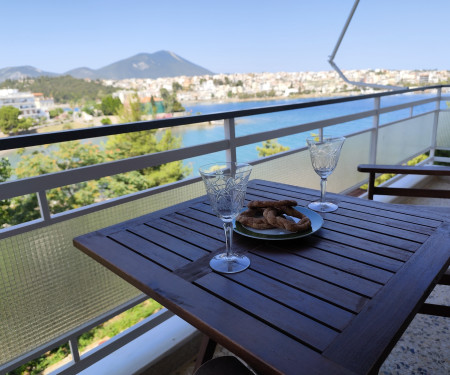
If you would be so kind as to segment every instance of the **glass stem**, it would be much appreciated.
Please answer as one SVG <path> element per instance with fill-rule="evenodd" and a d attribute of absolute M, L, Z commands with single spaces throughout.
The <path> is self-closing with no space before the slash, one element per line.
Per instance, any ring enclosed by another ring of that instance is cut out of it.
<path fill-rule="evenodd" d="M 223 226 L 224 228 L 225 233 L 226 253 L 226 257 L 229 258 L 231 257 L 232 253 L 232 242 L 233 230 L 233 226 L 231 221 L 227 222 L 224 222 Z"/>
<path fill-rule="evenodd" d="M 325 202 L 326 186 L 327 182 L 327 178 L 321 178 L 321 195 L 320 202 L 323 204 Z"/>

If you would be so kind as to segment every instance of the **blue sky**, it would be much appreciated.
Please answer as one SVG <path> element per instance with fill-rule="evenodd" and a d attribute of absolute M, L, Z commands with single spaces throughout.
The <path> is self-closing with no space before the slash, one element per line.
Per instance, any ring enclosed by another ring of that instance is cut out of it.
<path fill-rule="evenodd" d="M 169 50 L 192 62 L 218 73 L 250 72 L 309 71 L 331 70 L 327 60 L 333 49 L 355 0 L 231 0 L 223 1 L 201 0 L 182 1 L 126 0 L 52 0 L 30 0 L 16 1 L 0 0 L 2 15 L 0 26 L 1 44 L 0 67 L 27 65 L 58 73 L 84 66 L 96 69 L 142 52 L 152 53 L 161 50 Z M 385 68 L 390 69 L 450 69 L 450 52 L 446 31 L 449 20 L 450 0 L 361 0 L 342 44 L 334 60 L 341 69 Z"/>

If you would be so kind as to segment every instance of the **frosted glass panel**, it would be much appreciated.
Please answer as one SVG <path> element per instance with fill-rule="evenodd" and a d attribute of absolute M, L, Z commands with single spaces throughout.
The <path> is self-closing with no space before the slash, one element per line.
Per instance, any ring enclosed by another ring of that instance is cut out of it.
<path fill-rule="evenodd" d="M 204 185 L 200 182 L 188 186 L 176 189 L 69 220 L 0 241 L 0 319 L 1 323 L 0 338 L 0 364 L 8 361 L 55 338 L 140 294 L 139 291 L 77 249 L 72 246 L 72 239 L 76 236 L 157 210 L 204 194 Z"/>
<path fill-rule="evenodd" d="M 437 136 L 437 147 L 440 148 L 450 148 L 450 111 L 448 112 L 441 111 L 439 114 L 439 118 Z"/>
<path fill-rule="evenodd" d="M 308 150 L 306 150 L 269 161 L 254 166 L 251 176 L 252 179 L 261 179 L 310 188 L 314 188 L 315 180 L 318 177 L 312 168 Z"/>
<path fill-rule="evenodd" d="M 422 150 L 430 147 L 432 143 L 432 134 L 434 114 L 429 114 L 419 117 L 407 120 L 380 128 L 379 131 L 376 164 L 397 164 L 408 158 L 413 156 Z"/>
<path fill-rule="evenodd" d="M 320 185 L 320 177 L 313 171 L 308 149 L 297 153 L 260 164 L 254 167 L 251 177 L 261 179 L 269 180 L 308 188 L 319 189 Z M 369 159 L 370 133 L 364 133 L 356 136 L 348 137 L 345 142 L 341 152 L 340 158 L 336 169 L 328 180 L 327 191 L 338 193 L 363 182 L 367 175 L 357 172 L 357 166 L 360 164 L 368 163 Z"/>
<path fill-rule="evenodd" d="M 331 192 L 339 193 L 356 185 L 360 184 L 367 178 L 367 174 L 358 172 L 356 167 L 360 164 L 365 164 L 369 163 L 370 145 L 370 132 L 365 133 L 350 137 L 345 140 L 336 169 L 328 179 L 327 190 Z"/>

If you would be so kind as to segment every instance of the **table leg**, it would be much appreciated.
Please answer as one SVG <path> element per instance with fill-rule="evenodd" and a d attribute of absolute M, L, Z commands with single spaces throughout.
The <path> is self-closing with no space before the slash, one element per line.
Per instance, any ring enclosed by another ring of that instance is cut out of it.
<path fill-rule="evenodd" d="M 217 344 L 214 340 L 210 339 L 208 336 L 204 335 L 201 343 L 199 351 L 197 355 L 195 366 L 195 370 L 194 371 L 198 369 L 201 365 L 209 360 L 213 357 Z"/>

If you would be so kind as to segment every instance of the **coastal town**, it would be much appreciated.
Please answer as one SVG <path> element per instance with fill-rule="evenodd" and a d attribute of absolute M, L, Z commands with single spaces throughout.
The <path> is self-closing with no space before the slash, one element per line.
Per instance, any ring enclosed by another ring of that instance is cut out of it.
<path fill-rule="evenodd" d="M 115 94 L 123 100 L 129 92 L 137 92 L 139 97 L 158 97 L 161 89 L 173 90 L 174 85 L 181 88 L 177 93 L 179 102 L 212 101 L 221 101 L 233 99 L 263 98 L 272 97 L 293 97 L 297 96 L 312 97 L 334 96 L 349 93 L 355 94 L 375 92 L 372 88 L 353 86 L 342 80 L 335 71 L 320 71 L 318 72 L 307 72 L 249 73 L 221 74 L 203 76 L 145 79 L 104 80 L 103 84 L 122 89 Z M 349 80 L 363 83 L 407 87 L 411 87 L 436 84 L 450 81 L 450 70 L 401 70 L 368 69 L 343 71 Z"/>
<path fill-rule="evenodd" d="M 375 92 L 374 88 L 364 86 L 364 83 L 402 87 L 413 87 L 446 83 L 450 82 L 450 70 L 402 70 L 367 69 L 343 71 L 348 80 L 363 83 L 357 86 L 347 83 L 334 71 L 300 72 L 214 74 L 215 75 L 169 77 L 153 79 L 142 79 L 134 78 L 118 80 L 101 80 L 102 84 L 116 89 L 112 95 L 125 104 L 133 97 L 137 95 L 142 105 L 152 101 L 157 103 L 162 110 L 158 112 L 167 112 L 162 106 L 161 91 L 173 92 L 180 103 L 238 101 L 243 100 L 285 98 L 323 97 L 365 94 Z M 67 103 L 55 103 L 52 97 L 44 97 L 42 93 L 22 92 L 16 89 L 0 89 L 0 106 L 12 106 L 20 110 L 21 116 L 25 118 L 31 118 L 35 121 L 47 120 L 51 119 L 50 112 L 57 107 L 69 110 Z M 79 121 L 88 122 L 93 121 L 93 115 L 76 109 L 73 114 Z"/>

